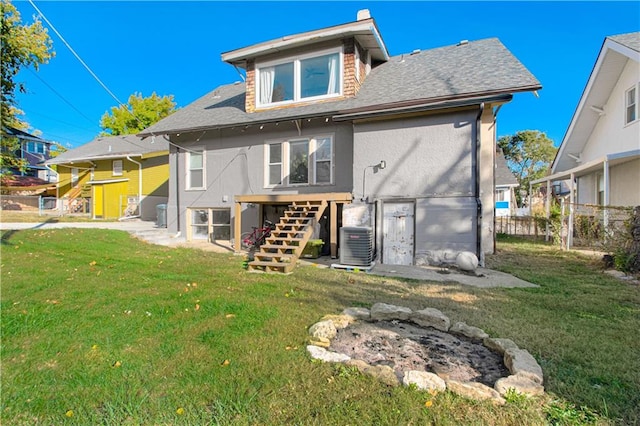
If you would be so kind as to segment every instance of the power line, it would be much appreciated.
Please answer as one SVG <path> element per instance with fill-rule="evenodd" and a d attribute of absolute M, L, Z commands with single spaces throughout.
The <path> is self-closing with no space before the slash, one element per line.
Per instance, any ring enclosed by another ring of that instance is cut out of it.
<path fill-rule="evenodd" d="M 29 2 L 39 14 L 43 19 L 51 28 L 71 52 L 94 78 L 116 102 L 120 105 L 124 105 L 116 96 L 99 78 L 74 50 L 70 45 L 51 23 L 35 4 L 33 0 L 29 0 Z"/>
<path fill-rule="evenodd" d="M 67 122 L 41 113 L 33 110 L 27 109 L 22 108 L 22 110 L 26 113 L 24 114 L 29 116 L 33 115 L 38 116 L 44 118 L 48 120 L 55 121 L 68 126 L 73 127 L 80 130 L 91 131 L 93 132 L 96 129 L 91 129 L 87 127 L 78 126 L 78 125 Z"/>
<path fill-rule="evenodd" d="M 94 126 L 95 126 L 95 122 L 84 114 L 84 113 L 77 108 L 69 101 L 56 90 L 41 77 L 35 72 L 30 68 L 28 68 L 31 73 L 35 76 L 46 86 L 55 94 L 77 112 Z"/>
<path fill-rule="evenodd" d="M 34 3 L 33 0 L 29 0 L 29 2 L 43 19 L 51 28 L 76 58 L 92 76 L 118 104 L 121 107 L 131 114 L 134 119 L 140 124 L 144 126 L 144 123 L 123 103 L 112 92 L 98 77 L 81 58 L 64 38 Z M 170 141 L 168 137 L 163 138 L 167 140 L 168 144 L 184 150 L 185 151 L 195 153 L 197 152 L 176 144 Z M 153 139 L 156 135 L 152 134 Z M 140 147 L 142 146 L 135 144 Z"/>

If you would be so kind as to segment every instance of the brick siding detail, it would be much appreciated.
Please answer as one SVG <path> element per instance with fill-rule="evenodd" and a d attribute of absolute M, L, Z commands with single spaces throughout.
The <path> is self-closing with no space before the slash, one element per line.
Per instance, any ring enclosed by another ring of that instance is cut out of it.
<path fill-rule="evenodd" d="M 255 67 L 255 60 L 249 60 L 247 64 L 246 71 L 246 82 L 245 111 L 248 113 L 253 113 L 256 109 L 256 102 Z"/>

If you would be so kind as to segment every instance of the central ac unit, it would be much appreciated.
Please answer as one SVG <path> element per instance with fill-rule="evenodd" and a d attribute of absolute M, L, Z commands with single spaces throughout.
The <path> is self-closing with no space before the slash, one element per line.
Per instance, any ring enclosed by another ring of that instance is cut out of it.
<path fill-rule="evenodd" d="M 374 241 L 373 234 L 373 229 L 370 227 L 342 227 L 340 231 L 340 262 L 342 265 L 361 266 L 371 266 L 373 259 L 373 245 Z"/>

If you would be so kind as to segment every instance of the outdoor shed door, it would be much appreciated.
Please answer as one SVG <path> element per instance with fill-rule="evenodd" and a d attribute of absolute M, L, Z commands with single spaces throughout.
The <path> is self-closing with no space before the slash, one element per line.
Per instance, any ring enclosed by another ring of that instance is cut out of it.
<path fill-rule="evenodd" d="M 409 202 L 401 203 L 383 203 L 383 264 L 412 265 L 414 260 L 414 204 Z"/>

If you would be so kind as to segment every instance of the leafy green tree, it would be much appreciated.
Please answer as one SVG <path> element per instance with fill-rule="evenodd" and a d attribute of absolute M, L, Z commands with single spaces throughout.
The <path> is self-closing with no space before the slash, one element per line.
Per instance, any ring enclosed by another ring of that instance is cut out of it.
<path fill-rule="evenodd" d="M 545 175 L 555 156 L 557 149 L 554 145 L 553 141 L 547 137 L 545 133 L 535 130 L 527 130 L 517 132 L 513 135 L 504 136 L 499 138 L 497 142 L 498 146 L 502 149 L 508 165 L 510 169 L 514 174 L 520 185 L 520 190 L 516 194 L 518 206 L 523 207 L 523 199 L 528 199 L 529 193 L 529 182 L 542 177 Z"/>
<path fill-rule="evenodd" d="M 173 100 L 173 95 L 160 97 L 154 92 L 150 97 L 143 98 L 141 94 L 135 93 L 129 97 L 127 105 L 121 105 L 117 107 L 112 107 L 110 111 L 105 113 L 101 119 L 100 125 L 103 131 L 100 135 L 113 136 L 120 135 L 135 134 L 166 117 L 175 111 L 176 104 Z"/>
<path fill-rule="evenodd" d="M 16 138 L 8 136 L 3 130 L 7 127 L 13 127 L 24 131 L 29 126 L 18 117 L 24 113 L 17 108 L 15 96 L 16 92 L 26 93 L 26 86 L 16 78 L 21 68 L 32 66 L 36 71 L 41 64 L 46 64 L 55 54 L 52 48 L 52 42 L 47 31 L 38 19 L 34 17 L 34 22 L 28 25 L 23 23 L 20 14 L 10 0 L 0 0 L 0 10 L 2 14 L 2 20 L 0 24 L 0 96 L 1 100 L 0 109 L 0 115 L 2 134 L 0 145 L 0 177 L 9 173 L 9 168 L 24 169 L 25 163 L 15 156 L 20 144 Z"/>

